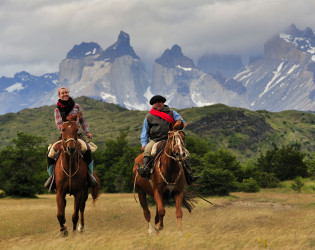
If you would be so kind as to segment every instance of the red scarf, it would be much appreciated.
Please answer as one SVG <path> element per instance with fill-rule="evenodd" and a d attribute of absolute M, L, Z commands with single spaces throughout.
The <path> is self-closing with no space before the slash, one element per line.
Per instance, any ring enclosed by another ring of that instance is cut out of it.
<path fill-rule="evenodd" d="M 153 115 L 157 116 L 173 124 L 175 123 L 175 122 L 172 116 L 168 114 L 157 110 L 153 108 L 152 108 L 149 113 Z"/>

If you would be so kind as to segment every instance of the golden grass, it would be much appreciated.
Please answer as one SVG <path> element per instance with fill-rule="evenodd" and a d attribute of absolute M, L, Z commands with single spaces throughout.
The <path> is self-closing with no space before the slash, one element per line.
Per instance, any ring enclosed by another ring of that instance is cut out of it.
<path fill-rule="evenodd" d="M 144 219 L 140 204 L 135 202 L 133 194 L 101 194 L 94 207 L 90 197 L 87 203 L 85 216 L 86 226 L 86 232 L 73 234 L 71 230 L 68 237 L 59 237 L 59 224 L 56 217 L 57 207 L 56 209 L 55 195 L 42 195 L 37 199 L 16 199 L 8 198 L 0 199 L 0 249 L 315 249 L 315 235 L 313 235 L 315 218 L 315 194 L 306 194 L 271 192 L 267 189 L 255 194 L 235 193 L 228 197 L 208 197 L 214 204 L 214 207 L 200 200 L 191 215 L 184 209 L 183 228 L 183 235 L 178 234 L 174 207 L 166 207 L 165 227 L 159 234 L 149 237 L 147 233 L 147 224 Z M 66 214 L 68 229 L 72 228 L 71 218 L 74 198 L 67 196 L 68 201 Z M 150 207 L 153 216 L 156 208 Z"/>

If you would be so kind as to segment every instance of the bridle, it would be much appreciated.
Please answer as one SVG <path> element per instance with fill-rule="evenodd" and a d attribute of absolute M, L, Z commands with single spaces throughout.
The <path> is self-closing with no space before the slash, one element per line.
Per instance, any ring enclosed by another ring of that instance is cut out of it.
<path fill-rule="evenodd" d="M 165 151 L 165 147 L 164 150 L 165 155 L 172 159 L 176 161 L 183 161 L 189 158 L 189 151 L 186 149 L 184 140 L 183 139 L 180 135 L 180 131 L 181 133 L 185 133 L 181 130 L 177 130 L 179 131 L 170 131 L 168 132 L 169 136 L 172 134 L 173 134 L 173 136 L 170 141 L 171 149 L 172 154 L 170 155 Z M 178 147 L 180 152 L 179 154 L 175 154 L 175 156 L 173 156 L 176 147 Z M 169 140 L 169 139 L 170 138 L 166 139 Z"/>
<path fill-rule="evenodd" d="M 168 189 L 171 191 L 174 189 L 176 184 L 179 180 L 181 176 L 183 169 L 182 162 L 188 158 L 189 158 L 189 153 L 187 149 L 185 147 L 185 143 L 183 139 L 180 135 L 180 132 L 185 133 L 181 130 L 177 130 L 179 131 L 169 131 L 168 134 L 168 141 L 170 135 L 173 134 L 173 137 L 172 137 L 170 142 L 171 154 L 166 153 L 166 147 L 164 148 L 164 152 L 163 152 L 167 157 L 172 159 L 180 165 L 180 169 L 178 174 L 174 182 L 171 183 L 167 181 L 163 174 L 162 175 L 160 160 L 162 158 L 159 158 L 158 162 L 157 162 L 160 175 L 163 180 L 167 185 Z M 176 147 L 178 147 L 180 152 L 180 154 L 173 156 Z"/>
<path fill-rule="evenodd" d="M 62 146 L 65 152 L 70 156 L 73 154 L 75 154 L 77 151 L 78 139 L 72 138 L 72 137 L 66 140 L 65 139 L 62 135 Z M 68 142 L 71 142 L 69 141 L 74 141 L 75 145 L 75 151 L 71 153 L 69 149 L 69 147 L 67 147 Z M 67 121 L 62 124 L 70 123 L 70 121 Z"/>
<path fill-rule="evenodd" d="M 62 136 L 62 146 L 63 150 L 66 154 L 70 156 L 69 165 L 69 173 L 65 170 L 63 165 L 62 158 L 61 159 L 61 166 L 63 171 L 69 178 L 69 192 L 71 195 L 71 179 L 78 171 L 80 166 L 79 161 L 79 153 L 77 150 L 78 143 L 78 139 L 76 138 L 77 139 L 70 137 L 69 139 L 65 140 L 64 136 Z M 73 174 L 72 171 L 73 159 L 77 152 L 78 155 L 77 160 L 78 158 L 77 168 Z M 75 144 L 74 151 L 72 151 L 71 152 L 70 147 L 67 146 L 68 142 L 72 142 L 70 141 L 74 141 Z M 71 122 L 69 121 L 67 121 L 62 124 L 69 123 Z M 69 127 L 72 125 L 70 123 Z"/>

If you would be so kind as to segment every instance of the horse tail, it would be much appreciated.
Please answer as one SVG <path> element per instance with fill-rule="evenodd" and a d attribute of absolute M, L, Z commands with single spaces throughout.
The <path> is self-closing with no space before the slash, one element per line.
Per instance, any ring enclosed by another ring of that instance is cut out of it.
<path fill-rule="evenodd" d="M 94 174 L 93 174 L 97 181 L 97 185 L 95 185 L 95 186 L 91 188 L 91 193 L 93 200 L 93 204 L 94 204 L 99 195 L 100 183 L 100 181 L 98 177 L 95 173 L 94 171 Z"/>
<path fill-rule="evenodd" d="M 186 207 L 189 212 L 190 213 L 191 213 L 193 209 L 196 205 L 194 205 L 198 203 L 197 202 L 195 199 L 196 195 L 193 193 L 188 191 L 184 191 L 183 201 L 183 205 Z"/>

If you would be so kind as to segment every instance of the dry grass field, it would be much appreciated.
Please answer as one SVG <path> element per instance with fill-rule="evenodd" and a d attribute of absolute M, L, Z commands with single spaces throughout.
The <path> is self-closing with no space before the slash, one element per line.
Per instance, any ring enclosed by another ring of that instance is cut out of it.
<path fill-rule="evenodd" d="M 86 213 L 86 229 L 84 233 L 74 233 L 70 231 L 68 237 L 59 237 L 59 225 L 57 221 L 55 195 L 42 195 L 37 199 L 20 199 L 6 198 L 0 199 L 0 249 L 315 249 L 315 194 L 301 194 L 290 192 L 280 192 L 264 190 L 256 194 L 240 193 L 233 193 L 228 197 L 208 197 L 215 204 L 212 206 L 199 199 L 196 207 L 190 215 L 185 208 L 183 222 L 183 234 L 179 235 L 176 228 L 175 207 L 166 207 L 165 227 L 159 234 L 149 237 L 147 233 L 147 227 L 139 204 L 134 199 L 133 194 L 102 194 L 93 207 L 91 196 L 87 202 Z M 66 212 L 67 226 L 71 228 L 71 217 L 73 205 L 73 197 L 66 196 L 68 201 Z M 155 208 L 151 207 L 151 213 L 155 213 Z"/>

